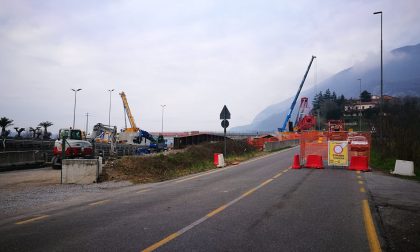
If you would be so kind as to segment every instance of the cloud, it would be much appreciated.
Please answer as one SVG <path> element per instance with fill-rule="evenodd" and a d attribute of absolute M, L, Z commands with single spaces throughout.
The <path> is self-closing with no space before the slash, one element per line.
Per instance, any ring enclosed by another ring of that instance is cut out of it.
<path fill-rule="evenodd" d="M 419 29 L 420 19 L 415 10 L 420 6 L 415 0 L 398 3 L 391 1 L 352 1 L 340 3 L 333 1 L 178 1 L 173 2 L 163 1 L 3 1 L 0 13 L 0 54 L 1 112 L 23 127 L 31 126 L 45 120 L 54 121 L 53 130 L 72 124 L 74 95 L 70 88 L 84 88 L 77 96 L 77 125 L 84 128 L 86 111 L 93 115 L 89 122 L 108 122 L 109 93 L 105 90 L 112 88 L 117 89 L 112 95 L 112 122 L 120 128 L 124 125 L 123 110 L 118 92 L 125 91 L 137 123 L 145 130 L 154 131 L 161 130 L 161 104 L 167 104 L 165 112 L 165 129 L 170 130 L 221 130 L 217 116 L 225 103 L 232 113 L 231 126 L 250 123 L 256 114 L 270 104 L 281 101 L 295 94 L 311 56 L 316 55 L 318 61 L 308 77 L 305 89 L 311 88 L 318 82 L 341 70 L 366 59 L 373 61 L 378 52 L 379 20 L 370 13 L 380 9 L 384 11 L 385 45 L 386 50 L 420 41 Z"/>

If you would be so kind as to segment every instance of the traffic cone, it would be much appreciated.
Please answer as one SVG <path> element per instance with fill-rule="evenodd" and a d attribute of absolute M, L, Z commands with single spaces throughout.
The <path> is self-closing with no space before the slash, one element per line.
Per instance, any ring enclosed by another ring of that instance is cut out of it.
<path fill-rule="evenodd" d="M 298 154 L 295 154 L 293 160 L 292 168 L 295 169 L 300 169 L 301 167 L 300 162 L 300 158 Z"/>

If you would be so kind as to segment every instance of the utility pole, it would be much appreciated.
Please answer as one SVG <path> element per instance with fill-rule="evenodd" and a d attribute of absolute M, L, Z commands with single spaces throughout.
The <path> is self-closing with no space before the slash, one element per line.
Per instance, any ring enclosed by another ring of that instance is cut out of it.
<path fill-rule="evenodd" d="M 163 120 L 164 110 L 166 106 L 167 105 L 161 105 L 162 109 L 162 113 L 161 124 L 161 132 L 163 136 Z"/>
<path fill-rule="evenodd" d="M 110 90 L 109 88 L 108 92 L 109 90 L 109 124 L 107 125 L 111 126 L 110 121 L 111 106 L 111 95 L 114 90 L 115 89 Z"/>
<path fill-rule="evenodd" d="M 378 11 L 380 12 L 374 12 L 373 15 L 380 14 L 381 18 L 381 90 L 380 107 L 380 139 L 381 145 L 382 147 L 383 139 L 383 46 L 382 21 L 383 14 L 382 11 Z"/>
<path fill-rule="evenodd" d="M 359 132 L 361 132 L 361 124 L 362 110 L 361 91 L 361 78 L 357 79 L 359 80 L 359 85 L 360 83 L 359 90 L 359 99 L 360 111 L 358 111 L 359 113 Z"/>
<path fill-rule="evenodd" d="M 83 90 L 79 88 L 80 89 L 74 90 L 76 89 L 72 89 L 70 90 L 74 91 L 74 108 L 73 123 L 73 130 L 75 127 L 75 119 L 76 103 L 76 96 L 77 92 Z"/>
<path fill-rule="evenodd" d="M 86 131 L 85 132 L 87 137 L 88 133 L 88 123 L 89 113 L 88 112 L 84 115 L 86 115 Z"/>

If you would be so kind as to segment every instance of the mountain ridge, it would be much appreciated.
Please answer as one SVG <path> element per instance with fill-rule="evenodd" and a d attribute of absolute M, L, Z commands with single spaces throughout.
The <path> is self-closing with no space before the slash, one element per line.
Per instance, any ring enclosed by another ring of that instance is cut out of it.
<path fill-rule="evenodd" d="M 383 93 L 387 95 L 396 96 L 420 96 L 420 44 L 409 45 L 394 49 L 387 55 L 388 59 L 384 64 L 384 78 Z M 342 70 L 333 75 L 317 85 L 317 89 L 324 92 L 327 88 L 339 95 L 343 94 L 346 98 L 359 97 L 359 87 L 357 79 L 362 78 L 362 90 L 367 90 L 373 94 L 380 94 L 380 65 L 376 64 L 373 66 L 366 60 Z M 281 126 L 293 99 L 293 96 L 278 103 L 271 104 L 256 115 L 250 124 L 241 126 L 234 127 L 229 131 L 274 131 Z M 314 88 L 301 92 L 299 98 L 306 96 L 311 103 L 315 92 Z M 290 118 L 294 118 L 298 105 L 294 109 L 294 115 Z"/>

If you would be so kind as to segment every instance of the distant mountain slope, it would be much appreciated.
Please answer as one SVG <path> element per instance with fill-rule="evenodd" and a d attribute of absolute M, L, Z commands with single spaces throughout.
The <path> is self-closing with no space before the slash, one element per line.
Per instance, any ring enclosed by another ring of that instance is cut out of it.
<path fill-rule="evenodd" d="M 389 54 L 384 57 L 384 94 L 395 96 L 403 96 L 407 95 L 414 96 L 420 96 L 420 44 L 402 47 L 394 50 Z M 344 94 L 346 98 L 352 97 L 357 98 L 359 94 L 358 78 L 362 78 L 362 90 L 367 90 L 373 94 L 380 95 L 380 67 L 379 63 L 372 66 L 366 61 L 344 70 L 336 74 L 324 81 L 318 84 L 318 90 L 323 92 L 328 88 L 333 91 L 338 95 Z M 271 105 L 256 115 L 251 124 L 232 128 L 231 131 L 269 131 L 276 130 L 281 126 L 292 101 L 293 97 L 278 103 Z M 308 90 L 302 92 L 299 98 L 303 96 L 309 97 L 311 102 L 314 94 L 314 90 Z M 295 108 L 295 112 L 297 111 L 299 104 Z"/>

